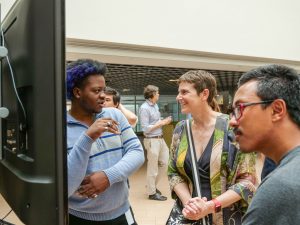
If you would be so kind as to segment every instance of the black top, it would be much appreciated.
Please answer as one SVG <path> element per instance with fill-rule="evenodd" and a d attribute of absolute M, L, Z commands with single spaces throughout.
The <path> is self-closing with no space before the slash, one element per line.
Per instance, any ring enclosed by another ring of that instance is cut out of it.
<path fill-rule="evenodd" d="M 200 185 L 201 193 L 202 197 L 205 197 L 209 200 L 211 200 L 210 176 L 210 159 L 212 150 L 214 133 L 213 133 L 203 153 L 197 162 L 200 180 Z M 190 179 L 194 182 L 193 178 L 192 169 L 192 165 L 190 151 L 188 151 L 187 154 L 184 164 L 184 168 L 186 172 Z M 196 196 L 195 189 L 194 187 L 194 191 L 193 196 L 194 198 Z"/>
<path fill-rule="evenodd" d="M 210 160 L 212 151 L 213 143 L 214 131 L 204 151 L 197 162 L 200 184 L 200 188 L 202 197 L 206 197 L 208 201 L 212 199 L 211 195 L 210 174 Z M 194 181 L 192 171 L 192 160 L 190 150 L 187 153 L 184 164 L 184 168 L 186 172 L 186 173 L 193 183 L 193 187 L 194 185 Z M 196 198 L 196 188 L 194 187 L 192 196 Z M 210 214 L 209 216 L 209 220 L 212 221 L 212 218 Z"/>

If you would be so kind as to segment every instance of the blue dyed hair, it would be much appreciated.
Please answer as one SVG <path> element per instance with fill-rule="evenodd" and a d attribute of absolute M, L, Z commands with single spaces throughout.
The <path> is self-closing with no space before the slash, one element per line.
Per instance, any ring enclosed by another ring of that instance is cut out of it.
<path fill-rule="evenodd" d="M 107 68 L 106 64 L 95 60 L 89 59 L 80 59 L 78 60 L 73 62 L 67 65 L 67 70 L 66 68 L 67 75 L 66 79 L 67 93 L 67 97 L 70 101 L 74 97 L 73 93 L 73 89 L 76 87 L 81 88 L 86 78 L 91 75 L 100 75 L 105 76 L 106 72 L 107 72 Z"/>

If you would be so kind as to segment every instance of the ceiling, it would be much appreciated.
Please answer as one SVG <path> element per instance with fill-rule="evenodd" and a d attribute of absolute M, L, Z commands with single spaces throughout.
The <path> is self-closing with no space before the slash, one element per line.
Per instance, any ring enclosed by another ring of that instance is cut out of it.
<path fill-rule="evenodd" d="M 176 81 L 169 81 L 171 80 L 175 80 L 179 78 L 182 74 L 192 69 L 188 68 L 160 67 L 152 66 L 130 65 L 120 64 L 107 64 L 108 68 L 108 73 L 106 76 L 107 85 L 116 89 L 123 95 L 142 95 L 144 87 L 149 84 L 153 85 L 158 86 L 160 90 L 160 94 L 165 95 L 172 95 L 177 94 L 177 89 L 178 87 Z M 217 81 L 218 92 L 225 91 L 234 91 L 239 78 L 244 72 L 229 71 L 211 70 L 206 70 L 214 75 Z"/>
<path fill-rule="evenodd" d="M 160 93 L 164 95 L 177 95 L 177 83 L 169 80 L 177 80 L 181 75 L 190 70 L 197 69 L 204 69 L 210 72 L 216 77 L 218 92 L 229 91 L 231 97 L 235 90 L 238 80 L 243 73 L 259 66 L 270 64 L 281 64 L 291 66 L 300 70 L 300 65 L 298 61 L 294 61 L 266 58 L 215 53 L 203 52 L 188 50 L 136 45 L 131 44 L 86 40 L 67 38 L 66 58 L 68 62 L 76 60 L 80 58 L 90 58 L 102 62 L 106 62 L 108 69 L 106 76 L 107 85 L 116 89 L 123 95 L 143 95 L 143 91 L 144 87 L 150 84 L 160 87 Z"/>

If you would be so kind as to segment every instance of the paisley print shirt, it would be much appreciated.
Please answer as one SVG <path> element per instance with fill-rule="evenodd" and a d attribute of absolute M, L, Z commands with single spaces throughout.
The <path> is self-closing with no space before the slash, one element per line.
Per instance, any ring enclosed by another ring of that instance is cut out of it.
<path fill-rule="evenodd" d="M 253 196 L 255 189 L 256 176 L 255 173 L 255 153 L 243 153 L 239 150 L 237 145 L 234 141 L 234 136 L 232 131 L 228 127 L 228 115 L 222 114 L 217 117 L 214 133 L 212 151 L 210 161 L 210 181 L 212 198 L 215 198 L 230 189 L 234 191 L 241 196 L 241 200 L 235 203 L 230 207 L 224 208 L 218 213 L 213 214 L 213 224 L 219 225 L 236 224 L 240 224 L 241 217 L 243 216 Z M 176 193 L 172 190 L 177 184 L 183 182 L 187 183 L 190 188 L 191 194 L 193 189 L 193 184 L 189 177 L 185 172 L 184 165 L 188 149 L 188 143 L 187 139 L 185 121 L 181 121 L 176 126 L 173 133 L 172 142 L 170 149 L 170 157 L 168 167 L 168 176 L 173 198 L 177 198 Z"/>

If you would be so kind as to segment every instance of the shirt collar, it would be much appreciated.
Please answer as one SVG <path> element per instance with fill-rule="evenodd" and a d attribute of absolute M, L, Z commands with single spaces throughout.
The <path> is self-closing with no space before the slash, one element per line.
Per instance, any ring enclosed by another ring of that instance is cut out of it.
<path fill-rule="evenodd" d="M 146 101 L 149 105 L 153 106 L 157 103 L 152 103 L 150 100 L 146 99 Z"/>

